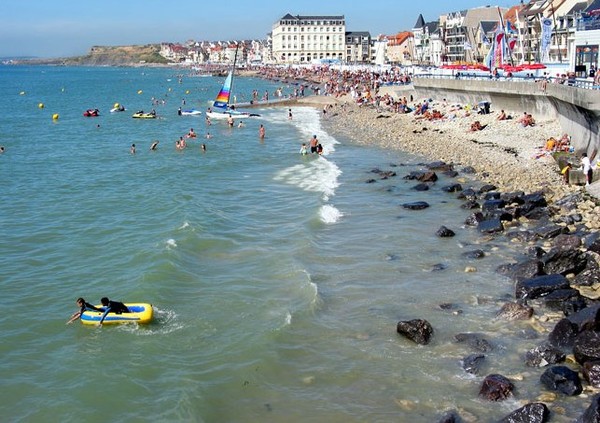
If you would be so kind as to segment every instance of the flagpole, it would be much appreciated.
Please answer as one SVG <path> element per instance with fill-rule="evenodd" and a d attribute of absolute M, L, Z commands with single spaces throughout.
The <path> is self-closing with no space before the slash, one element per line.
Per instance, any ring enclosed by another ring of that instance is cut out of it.
<path fill-rule="evenodd" d="M 509 46 L 506 42 L 506 34 L 504 21 L 500 10 L 500 7 L 497 7 L 498 13 L 500 18 L 500 22 L 502 27 L 502 31 L 504 35 L 503 38 L 506 44 L 510 62 L 512 67 L 514 64 L 512 57 L 512 53 Z"/>
<path fill-rule="evenodd" d="M 518 29 L 517 27 L 518 32 L 521 55 L 521 57 L 520 64 L 524 64 L 524 51 L 522 35 L 521 30 L 521 25 L 518 12 L 518 8 L 516 11 L 516 18 L 518 25 Z"/>

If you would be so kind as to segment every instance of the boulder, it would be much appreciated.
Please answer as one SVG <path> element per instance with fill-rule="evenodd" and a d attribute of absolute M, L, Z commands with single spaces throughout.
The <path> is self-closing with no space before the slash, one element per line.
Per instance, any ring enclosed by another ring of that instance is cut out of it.
<path fill-rule="evenodd" d="M 499 318 L 510 321 L 515 320 L 527 320 L 531 318 L 534 312 L 533 308 L 525 304 L 517 302 L 510 302 L 504 304 L 496 315 L 496 318 Z"/>
<path fill-rule="evenodd" d="M 477 249 L 478 250 L 467 251 L 463 253 L 462 252 L 462 257 L 469 259 L 481 259 L 485 257 L 485 253 L 483 250 Z"/>
<path fill-rule="evenodd" d="M 566 356 L 561 350 L 549 343 L 545 343 L 537 347 L 530 349 L 525 356 L 525 361 L 528 366 L 535 367 L 544 367 L 550 364 L 555 364 L 563 362 L 565 360 Z"/>
<path fill-rule="evenodd" d="M 492 219 L 487 219 L 479 222 L 478 226 L 478 230 L 481 232 L 490 234 L 493 233 L 501 232 L 504 230 L 504 226 L 499 218 L 490 218 Z"/>
<path fill-rule="evenodd" d="M 500 420 L 500 423 L 544 423 L 548 421 L 550 412 L 544 403 L 529 403 L 511 413 L 507 416 Z"/>
<path fill-rule="evenodd" d="M 544 275 L 535 277 L 530 279 L 520 280 L 517 282 L 515 290 L 515 297 L 518 299 L 533 299 L 544 296 L 556 290 L 570 288 L 569 281 L 563 275 L 557 274 L 550 275 Z"/>
<path fill-rule="evenodd" d="M 429 343 L 431 338 L 433 334 L 433 329 L 430 323 L 423 319 L 415 319 L 408 321 L 402 321 L 398 322 L 397 327 L 397 332 L 407 338 L 418 344 L 425 345 Z"/>
<path fill-rule="evenodd" d="M 418 191 L 425 191 L 429 190 L 429 185 L 425 183 L 420 183 L 416 185 L 411 189 Z"/>
<path fill-rule="evenodd" d="M 458 343 L 465 344 L 476 351 L 481 352 L 488 352 L 493 350 L 491 343 L 480 334 L 474 333 L 459 333 L 454 336 L 455 341 Z"/>
<path fill-rule="evenodd" d="M 406 203 L 402 204 L 402 208 L 413 210 L 421 210 L 429 207 L 428 203 L 424 201 L 418 201 L 414 202 Z"/>
<path fill-rule="evenodd" d="M 508 277 L 514 281 L 519 281 L 533 278 L 544 274 L 542 262 L 539 260 L 529 260 L 518 263 L 511 263 L 502 265 L 497 268 L 496 271 Z"/>
<path fill-rule="evenodd" d="M 479 189 L 479 193 L 481 194 L 492 191 L 494 191 L 498 188 L 494 185 L 490 184 L 485 184 Z"/>
<path fill-rule="evenodd" d="M 462 187 L 461 184 L 457 183 L 452 183 L 454 184 L 447 185 L 441 188 L 442 191 L 450 193 L 462 191 Z"/>
<path fill-rule="evenodd" d="M 467 356 L 462 359 L 462 366 L 465 371 L 471 374 L 478 375 L 480 374 L 481 367 L 483 366 L 486 357 L 482 354 L 472 354 Z"/>
<path fill-rule="evenodd" d="M 576 423 L 596 423 L 600 422 L 600 394 L 595 394 L 592 398 L 589 406 L 584 412 L 576 421 Z"/>
<path fill-rule="evenodd" d="M 558 273 L 564 275 L 572 273 L 577 274 L 586 268 L 587 262 L 587 254 L 581 251 L 577 248 L 553 248 L 541 258 L 543 265 L 544 272 L 547 274 Z"/>
<path fill-rule="evenodd" d="M 581 382 L 578 373 L 565 366 L 553 366 L 545 371 L 540 378 L 540 380 L 545 387 L 553 391 L 557 391 L 569 396 L 573 396 L 581 394 L 582 390 Z"/>
<path fill-rule="evenodd" d="M 568 316 L 569 321 L 575 325 L 578 333 L 588 330 L 594 331 L 600 329 L 600 304 L 594 304 L 594 305 L 587 307 L 582 310 L 578 312 Z"/>
<path fill-rule="evenodd" d="M 584 377 L 588 382 L 591 385 L 596 388 L 600 388 L 600 361 L 589 361 L 584 363 L 582 372 Z"/>
<path fill-rule="evenodd" d="M 575 339 L 573 347 L 573 353 L 577 362 L 582 365 L 587 362 L 594 361 L 600 361 L 600 332 L 588 330 L 585 330 L 578 335 Z"/>
<path fill-rule="evenodd" d="M 559 321 L 554 327 L 548 336 L 548 339 L 551 345 L 561 348 L 566 347 L 571 347 L 574 343 L 575 339 L 579 333 L 577 325 L 573 323 L 568 319 L 564 318 Z"/>
<path fill-rule="evenodd" d="M 455 232 L 445 226 L 442 226 L 437 230 L 436 235 L 439 237 L 453 237 L 455 236 Z"/>
<path fill-rule="evenodd" d="M 479 396 L 490 401 L 500 401 L 505 400 L 513 394 L 514 386 L 507 377 L 497 374 L 492 374 L 485 377 L 485 378 L 480 389 Z"/>

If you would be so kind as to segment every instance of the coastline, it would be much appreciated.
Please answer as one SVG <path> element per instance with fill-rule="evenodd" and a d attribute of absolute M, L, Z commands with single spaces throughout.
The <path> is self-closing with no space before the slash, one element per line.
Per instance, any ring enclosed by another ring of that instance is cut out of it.
<path fill-rule="evenodd" d="M 577 202 L 577 210 L 583 217 L 583 222 L 588 229 L 600 229 L 600 223 L 596 217 L 600 211 L 595 198 L 587 192 L 584 186 L 566 184 L 554 158 L 543 150 L 546 140 L 551 137 L 559 138 L 562 134 L 558 120 L 540 120 L 532 127 L 522 127 L 515 119 L 500 121 L 496 120 L 499 110 L 483 116 L 473 113 L 466 117 L 458 117 L 452 120 L 440 120 L 430 121 L 418 119 L 413 113 L 400 114 L 370 105 L 359 106 L 347 96 L 336 98 L 329 96 L 312 96 L 297 101 L 297 103 L 320 108 L 327 106 L 328 111 L 322 122 L 325 129 L 334 135 L 342 135 L 359 144 L 398 150 L 422 156 L 433 161 L 442 161 L 453 165 L 458 168 L 469 166 L 475 168 L 478 178 L 484 183 L 493 184 L 502 192 L 522 191 L 526 193 L 542 192 L 550 204 L 571 195 L 580 195 L 582 200 Z M 378 95 L 390 94 L 396 99 L 400 93 L 408 97 L 415 91 L 394 87 L 381 87 Z M 446 113 L 451 106 L 435 99 L 430 99 L 431 109 L 437 109 Z M 482 131 L 470 132 L 470 125 L 477 120 L 487 127 Z M 505 111 L 513 116 L 520 116 L 523 111 Z"/>

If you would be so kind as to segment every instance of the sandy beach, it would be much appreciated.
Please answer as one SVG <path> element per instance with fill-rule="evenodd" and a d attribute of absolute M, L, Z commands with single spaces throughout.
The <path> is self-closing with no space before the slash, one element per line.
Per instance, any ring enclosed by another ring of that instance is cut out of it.
<path fill-rule="evenodd" d="M 522 191 L 528 193 L 542 191 L 550 203 L 572 194 L 581 193 L 583 198 L 578 204 L 578 211 L 589 229 L 599 229 L 600 225 L 594 217 L 600 212 L 600 208 L 582 186 L 566 184 L 554 158 L 543 148 L 547 139 L 551 137 L 559 138 L 562 134 L 558 120 L 537 120 L 534 127 L 524 127 L 517 122 L 523 111 L 505 110 L 514 119 L 499 121 L 497 117 L 500 111 L 492 110 L 490 114 L 482 115 L 472 112 L 466 117 L 464 109 L 456 112 L 450 111 L 456 106 L 439 99 L 430 99 L 430 109 L 438 110 L 445 116 L 456 114 L 453 119 L 429 120 L 422 119 L 413 113 L 397 113 L 371 105 L 359 105 L 348 96 L 337 98 L 330 96 L 310 97 L 310 103 L 320 107 L 330 105 L 322 123 L 332 134 L 342 134 L 361 144 L 378 146 L 418 154 L 432 161 L 441 161 L 454 164 L 457 170 L 467 166 L 473 167 L 483 182 L 495 185 L 503 192 Z M 407 89 L 401 91 L 396 87 L 385 87 L 379 90 L 380 95 L 390 94 L 394 97 L 415 95 L 413 90 Z M 477 120 L 486 127 L 480 131 L 470 132 L 471 124 Z M 414 98 L 412 104 L 417 104 L 424 99 Z"/>

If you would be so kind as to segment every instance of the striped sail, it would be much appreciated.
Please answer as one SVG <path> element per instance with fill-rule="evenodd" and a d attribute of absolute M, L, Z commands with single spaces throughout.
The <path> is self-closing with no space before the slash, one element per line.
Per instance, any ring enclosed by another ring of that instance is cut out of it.
<path fill-rule="evenodd" d="M 233 74 L 233 70 L 229 72 L 229 73 L 226 79 L 213 104 L 214 108 L 226 109 L 228 106 L 231 93 L 231 89 Z"/>

